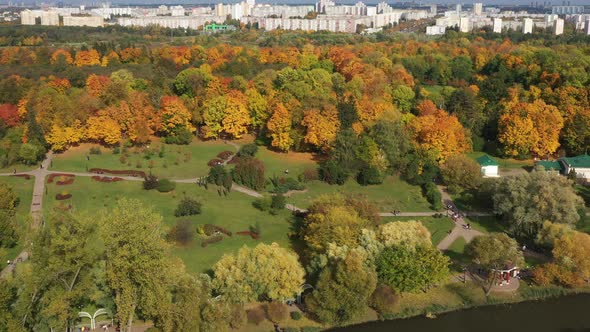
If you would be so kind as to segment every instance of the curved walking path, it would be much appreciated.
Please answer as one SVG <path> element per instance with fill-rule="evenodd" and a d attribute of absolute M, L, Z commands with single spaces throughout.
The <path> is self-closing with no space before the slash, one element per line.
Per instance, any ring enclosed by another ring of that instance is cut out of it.
<path fill-rule="evenodd" d="M 70 174 L 80 177 L 91 177 L 96 175 L 118 177 L 128 181 L 143 181 L 144 179 L 140 177 L 124 176 L 83 172 L 66 172 L 62 171 L 48 170 L 53 157 L 53 152 L 49 152 L 39 168 L 25 172 L 19 172 L 15 175 L 27 175 L 34 176 L 35 180 L 31 205 L 30 210 L 32 218 L 31 230 L 36 231 L 43 221 L 42 212 L 43 197 L 45 193 L 45 179 L 48 174 Z M 459 218 L 455 223 L 455 226 L 451 233 L 440 242 L 437 248 L 441 250 L 446 250 L 457 238 L 462 237 L 469 243 L 475 236 L 484 234 L 472 229 L 468 230 L 463 227 L 463 219 Z M 17 264 L 28 259 L 29 255 L 29 251 L 26 247 L 13 261 L 0 272 L 0 278 L 5 278 L 12 274 Z M 394 214 L 389 212 L 378 213 L 384 217 L 423 217 L 432 216 L 438 212 L 402 212 Z M 237 184 L 233 182 L 232 190 L 257 198 L 264 197 L 261 193 Z M 285 204 L 286 209 L 296 212 L 306 212 L 307 210 L 296 206 L 292 204 Z M 170 180 L 179 183 L 197 183 L 200 178 L 190 178 L 188 179 Z M 450 196 L 439 186 L 443 198 L 443 202 L 452 202 Z M 487 216 L 492 214 L 479 212 L 470 212 L 462 215 L 475 216 Z M 238 151 L 240 146 L 232 142 L 226 141 L 225 143 L 231 145 Z M 15 173 L 0 173 L 0 176 L 13 176 Z M 225 165 L 237 155 L 235 154 L 223 163 Z"/>
<path fill-rule="evenodd" d="M 442 199 L 445 207 L 449 205 L 453 206 L 455 210 L 460 216 L 455 220 L 455 227 L 451 231 L 437 246 L 438 249 L 442 251 L 447 250 L 452 244 L 456 240 L 460 237 L 463 237 L 468 244 L 474 237 L 479 236 L 484 234 L 479 231 L 472 229 L 467 229 L 463 217 L 465 214 L 457 209 L 450 196 L 440 185 L 438 188 L 441 193 Z M 478 213 L 479 216 L 483 215 L 482 213 Z M 467 215 L 476 215 L 472 213 Z"/>

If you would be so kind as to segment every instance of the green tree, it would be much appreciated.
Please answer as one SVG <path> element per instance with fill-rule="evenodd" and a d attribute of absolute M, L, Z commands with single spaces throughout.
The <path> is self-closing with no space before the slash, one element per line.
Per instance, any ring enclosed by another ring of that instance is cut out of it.
<path fill-rule="evenodd" d="M 15 214 L 18 201 L 18 199 L 11 187 L 4 183 L 0 183 L 0 247 L 11 247 L 16 244 L 17 236 L 17 223 Z"/>
<path fill-rule="evenodd" d="M 360 317 L 366 312 L 369 298 L 375 289 L 377 282 L 377 276 L 373 267 L 369 267 L 364 264 L 366 257 L 359 251 L 351 250 L 343 260 L 339 259 L 332 262 L 320 274 L 319 279 L 312 294 L 306 298 L 306 303 L 309 311 L 321 321 L 325 323 L 340 325 L 344 324 Z"/>
<path fill-rule="evenodd" d="M 444 182 L 447 186 L 449 192 L 455 194 L 465 189 L 474 189 L 478 187 L 481 182 L 482 177 L 481 172 L 481 168 L 479 164 L 470 158 L 464 155 L 454 155 L 447 158 L 444 164 L 439 168 Z"/>
<path fill-rule="evenodd" d="M 379 226 L 377 230 L 377 238 L 385 247 L 400 246 L 404 246 L 408 248 L 413 249 L 420 245 L 427 246 L 432 245 L 431 239 L 431 235 L 427 228 L 424 227 L 421 222 L 415 221 L 403 221 L 401 222 L 390 222 Z"/>
<path fill-rule="evenodd" d="M 381 281 L 399 292 L 414 292 L 420 290 L 424 291 L 434 284 L 444 281 L 449 275 L 449 258 L 432 246 L 419 245 L 414 248 L 402 246 L 392 247 L 385 248 L 377 259 L 376 264 L 378 274 Z"/>
<path fill-rule="evenodd" d="M 408 113 L 412 108 L 415 97 L 415 92 L 411 88 L 404 85 L 400 85 L 391 92 L 394 104 L 398 107 L 398 109 L 404 113 Z"/>
<path fill-rule="evenodd" d="M 474 238 L 465 248 L 465 252 L 473 261 L 476 264 L 487 270 L 488 274 L 488 282 L 486 286 L 486 295 L 490 294 L 491 288 L 497 279 L 498 275 L 492 271 L 498 269 L 504 269 L 507 265 L 523 266 L 524 262 L 523 252 L 519 250 L 517 242 L 504 233 L 492 233 Z"/>
<path fill-rule="evenodd" d="M 581 218 L 577 210 L 583 206 L 583 201 L 575 192 L 567 178 L 545 172 L 533 172 L 515 176 L 503 177 L 494 182 L 491 189 L 494 212 L 503 216 L 504 220 L 508 223 L 512 232 L 517 236 L 523 236 L 530 240 L 534 240 L 544 221 L 548 220 L 559 223 L 573 225 Z"/>
<path fill-rule="evenodd" d="M 281 248 L 278 244 L 274 243 L 270 245 L 260 244 L 254 248 L 242 247 L 236 255 L 224 255 L 213 267 L 214 276 L 213 285 L 216 291 L 232 303 L 245 303 L 262 300 L 284 300 L 292 297 L 298 293 L 304 280 L 304 270 L 299 262 L 296 254 L 287 249 Z"/>
<path fill-rule="evenodd" d="M 176 94 L 180 95 L 185 95 L 191 98 L 203 96 L 208 85 L 212 78 L 211 74 L 204 70 L 200 68 L 189 68 L 180 72 L 176 77 L 173 83 L 173 87 Z"/>
<path fill-rule="evenodd" d="M 167 289 L 175 268 L 169 252 L 170 247 L 163 238 L 162 217 L 151 209 L 146 207 L 138 200 L 128 199 L 121 199 L 109 213 L 102 213 L 100 234 L 105 243 L 106 273 L 107 283 L 114 295 L 116 310 L 115 319 L 129 332 L 134 319 L 139 314 L 149 319 L 157 317 L 161 313 L 157 310 L 165 304 L 168 298 Z"/>
<path fill-rule="evenodd" d="M 375 125 L 370 128 L 369 134 L 377 144 L 382 151 L 384 152 L 392 172 L 398 173 L 403 171 L 407 166 L 409 162 L 408 156 L 413 150 L 413 143 L 407 131 L 401 122 L 396 122 L 388 120 L 380 120 Z"/>

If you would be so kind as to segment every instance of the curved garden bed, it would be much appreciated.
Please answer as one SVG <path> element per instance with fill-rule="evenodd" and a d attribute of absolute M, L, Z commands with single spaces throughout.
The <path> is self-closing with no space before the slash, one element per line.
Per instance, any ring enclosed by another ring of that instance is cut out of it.
<path fill-rule="evenodd" d="M 147 174 L 143 171 L 133 170 L 113 170 L 98 168 L 92 168 L 88 170 L 91 173 L 102 174 L 106 174 L 121 175 L 128 176 L 141 177 L 145 178 Z"/>
<path fill-rule="evenodd" d="M 110 177 L 92 176 L 91 178 L 92 180 L 104 183 L 110 183 L 117 182 L 125 180 L 119 177 Z"/>

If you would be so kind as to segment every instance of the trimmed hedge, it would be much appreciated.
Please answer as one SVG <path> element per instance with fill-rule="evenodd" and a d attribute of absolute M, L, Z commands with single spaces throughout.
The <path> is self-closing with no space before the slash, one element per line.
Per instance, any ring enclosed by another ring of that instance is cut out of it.
<path fill-rule="evenodd" d="M 68 199 L 72 197 L 72 194 L 68 194 L 70 193 L 66 194 L 56 194 L 55 198 L 57 199 L 55 200 L 64 200 Z"/>
<path fill-rule="evenodd" d="M 210 167 L 217 166 L 223 164 L 223 160 L 216 158 L 212 159 L 206 164 Z"/>
<path fill-rule="evenodd" d="M 70 177 L 74 178 L 76 176 L 72 174 L 62 173 L 51 173 L 53 174 L 48 175 L 47 182 L 48 184 L 53 183 L 54 179 L 57 177 L 62 177 L 60 176 L 66 177 Z"/>
<path fill-rule="evenodd" d="M 98 168 L 92 168 L 87 171 L 91 173 L 102 174 L 108 174 L 121 175 L 128 176 L 141 177 L 145 178 L 147 174 L 143 171 L 133 170 L 113 170 Z"/>
<path fill-rule="evenodd" d="M 109 183 L 123 181 L 124 179 L 117 177 L 106 177 L 96 176 L 92 176 L 91 178 L 92 180 L 104 183 Z"/>

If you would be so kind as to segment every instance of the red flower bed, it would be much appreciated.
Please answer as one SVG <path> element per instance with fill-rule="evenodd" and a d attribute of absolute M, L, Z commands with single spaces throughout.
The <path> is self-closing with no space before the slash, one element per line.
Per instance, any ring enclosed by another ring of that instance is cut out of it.
<path fill-rule="evenodd" d="M 73 183 L 75 179 L 74 177 L 69 177 L 64 180 L 56 182 L 56 185 L 69 185 Z"/>
<path fill-rule="evenodd" d="M 75 178 L 75 175 L 71 174 L 63 173 L 53 173 L 48 176 L 47 183 L 53 183 L 54 179 L 57 177 L 62 177 L 72 178 L 72 182 L 73 182 L 73 178 Z M 57 184 L 59 185 L 60 183 L 58 182 Z M 64 182 L 68 180 L 63 181 Z M 60 182 L 62 182 L 61 180 Z"/>
<path fill-rule="evenodd" d="M 10 175 L 16 177 L 21 177 L 27 180 L 31 179 L 31 176 L 28 174 L 13 174 L 15 175 Z"/>
<path fill-rule="evenodd" d="M 64 200 L 68 199 L 72 197 L 72 194 L 66 194 L 64 195 L 60 194 L 56 194 L 56 200 Z"/>
<path fill-rule="evenodd" d="M 249 231 L 242 231 L 235 233 L 239 235 L 244 235 L 249 236 L 253 239 L 258 240 L 260 237 L 261 236 L 257 233 L 256 233 Z"/>
<path fill-rule="evenodd" d="M 221 165 L 223 162 L 223 160 L 215 158 L 211 160 L 206 164 L 210 167 L 217 166 L 217 165 Z"/>
<path fill-rule="evenodd" d="M 146 177 L 146 173 L 142 171 L 134 170 L 112 170 L 97 168 L 93 168 L 89 169 L 90 174 L 91 173 L 102 174 L 108 174 L 121 175 L 128 176 L 141 177 L 145 178 Z"/>
<path fill-rule="evenodd" d="M 105 183 L 109 183 L 123 181 L 123 179 L 119 177 L 106 177 L 96 176 L 92 176 L 91 179 L 100 182 Z"/>
<path fill-rule="evenodd" d="M 225 160 L 229 159 L 234 153 L 231 151 L 222 151 L 216 156 L 219 158 Z"/>

